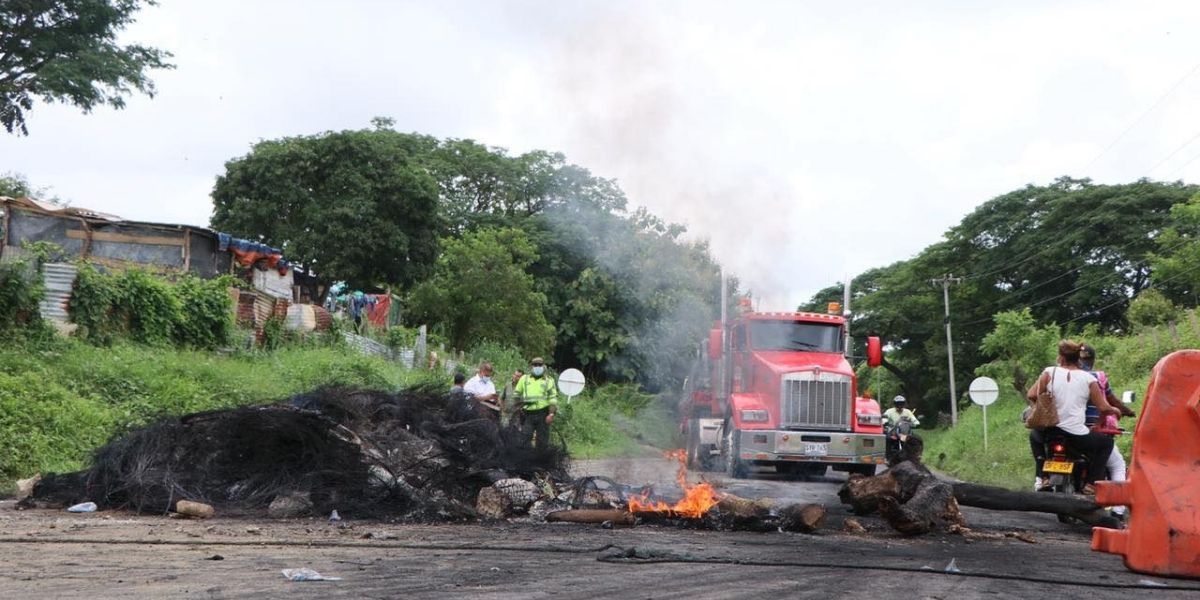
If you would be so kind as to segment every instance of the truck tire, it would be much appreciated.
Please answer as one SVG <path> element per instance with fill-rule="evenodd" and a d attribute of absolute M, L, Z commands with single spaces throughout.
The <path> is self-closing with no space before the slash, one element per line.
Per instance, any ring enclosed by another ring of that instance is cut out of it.
<path fill-rule="evenodd" d="M 731 478 L 738 479 L 745 479 L 749 477 L 749 468 L 740 458 L 740 450 L 738 442 L 738 433 L 731 421 L 726 421 L 723 429 L 725 433 L 724 443 L 726 472 Z"/>

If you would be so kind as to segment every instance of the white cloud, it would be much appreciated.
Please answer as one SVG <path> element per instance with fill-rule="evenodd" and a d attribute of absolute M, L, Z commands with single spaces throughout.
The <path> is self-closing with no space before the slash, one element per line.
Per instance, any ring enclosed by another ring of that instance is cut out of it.
<path fill-rule="evenodd" d="M 133 99 L 125 112 L 102 109 L 84 117 L 71 107 L 38 105 L 31 114 L 29 138 L 0 137 L 0 170 L 20 171 L 75 203 L 136 218 L 205 223 L 211 210 L 207 193 L 225 161 L 244 153 L 259 139 L 365 126 L 373 115 L 392 115 L 400 128 L 441 136 L 470 137 L 518 151 L 536 148 L 563 150 L 571 160 L 619 180 L 633 200 L 711 240 L 715 253 L 774 308 L 788 308 L 844 275 L 912 256 L 979 203 L 1027 183 L 1043 183 L 1063 173 L 1117 183 L 1144 176 L 1200 178 L 1200 140 L 1149 171 L 1200 130 L 1200 74 L 1194 75 L 1098 160 L 1084 167 L 1200 60 L 1194 34 L 1182 27 L 1200 17 L 1197 3 L 1078 2 L 981 4 L 955 2 L 830 4 L 679 2 L 472 3 L 362 2 L 174 2 L 146 10 L 127 37 L 173 50 L 179 69 L 158 75 L 159 97 Z"/>

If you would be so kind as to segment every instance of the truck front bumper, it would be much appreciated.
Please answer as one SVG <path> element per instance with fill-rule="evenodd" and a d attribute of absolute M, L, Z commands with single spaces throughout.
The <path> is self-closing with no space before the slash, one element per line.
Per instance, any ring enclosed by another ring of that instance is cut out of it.
<path fill-rule="evenodd" d="M 885 437 L 881 434 L 868 434 L 844 432 L 774 430 L 747 430 L 739 432 L 739 459 L 759 463 L 798 462 L 813 462 L 831 464 L 885 464 Z"/>

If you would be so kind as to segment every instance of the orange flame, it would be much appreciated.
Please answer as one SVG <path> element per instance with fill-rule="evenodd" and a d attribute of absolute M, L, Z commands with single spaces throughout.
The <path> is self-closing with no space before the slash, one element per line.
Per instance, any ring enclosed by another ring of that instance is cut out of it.
<path fill-rule="evenodd" d="M 708 483 L 704 482 L 694 485 L 689 484 L 686 479 L 687 472 L 686 455 L 685 450 L 679 449 L 665 452 L 666 458 L 677 460 L 679 464 L 679 469 L 677 473 L 677 481 L 680 487 L 685 493 L 684 497 L 672 506 L 660 500 L 651 500 L 647 495 L 636 495 L 628 500 L 628 508 L 630 512 L 656 512 L 689 518 L 700 518 L 719 502 L 714 488 Z"/>

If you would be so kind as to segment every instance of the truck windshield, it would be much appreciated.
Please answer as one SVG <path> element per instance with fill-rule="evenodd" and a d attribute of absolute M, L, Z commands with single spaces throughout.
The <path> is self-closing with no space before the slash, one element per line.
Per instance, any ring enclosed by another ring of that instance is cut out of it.
<path fill-rule="evenodd" d="M 836 325 L 831 325 L 803 322 L 756 320 L 749 323 L 751 349 L 760 350 L 838 352 L 842 350 L 841 328 Z"/>

